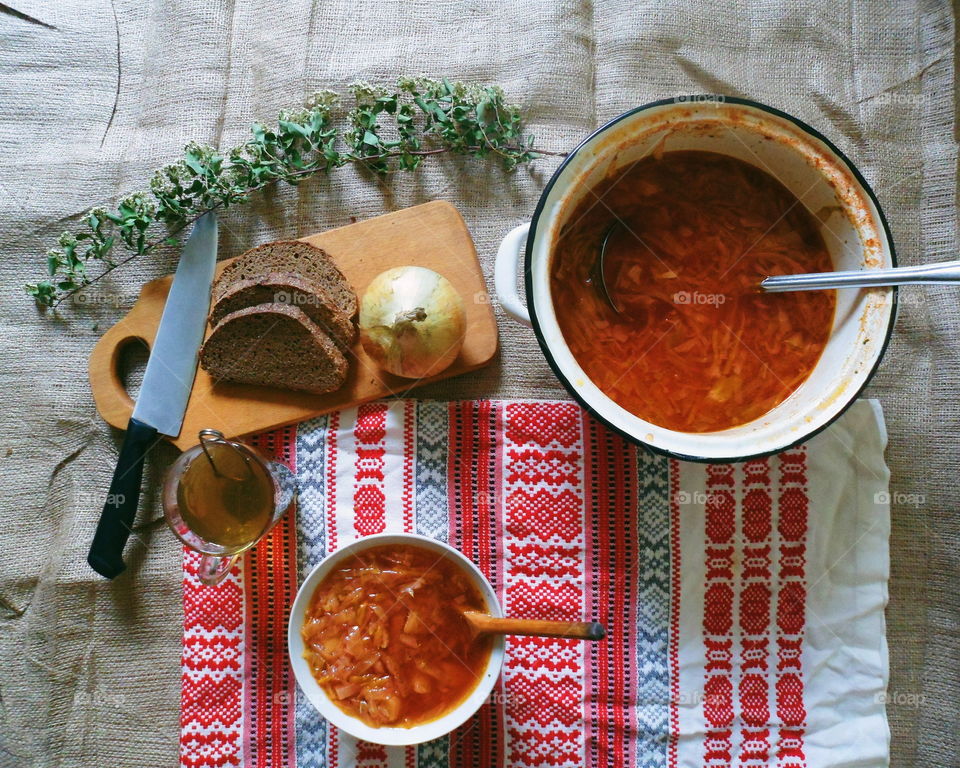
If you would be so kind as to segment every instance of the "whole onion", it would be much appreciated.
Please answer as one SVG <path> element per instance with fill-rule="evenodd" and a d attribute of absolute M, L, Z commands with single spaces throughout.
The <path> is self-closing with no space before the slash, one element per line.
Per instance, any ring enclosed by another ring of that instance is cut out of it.
<path fill-rule="evenodd" d="M 463 299 L 447 279 L 430 269 L 414 266 L 391 268 L 373 279 L 361 299 L 359 317 L 360 336 L 364 349 L 383 369 L 402 377 L 419 378 L 436 375 L 448 367 L 457 358 L 464 338 L 466 321 Z"/>

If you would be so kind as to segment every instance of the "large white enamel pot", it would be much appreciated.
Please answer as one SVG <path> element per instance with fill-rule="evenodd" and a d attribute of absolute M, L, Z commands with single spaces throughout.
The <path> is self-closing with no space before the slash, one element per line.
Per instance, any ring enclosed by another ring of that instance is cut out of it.
<path fill-rule="evenodd" d="M 742 99 L 714 96 L 692 96 L 654 102 L 623 114 L 597 130 L 572 151 L 547 183 L 530 222 L 511 230 L 500 245 L 495 272 L 497 298 L 508 315 L 533 328 L 546 359 L 563 385 L 590 413 L 626 438 L 668 455 L 687 460 L 718 462 L 740 461 L 781 451 L 805 440 L 830 424 L 856 399 L 880 363 L 895 321 L 896 288 L 838 290 L 834 325 L 823 355 L 807 380 L 777 407 L 754 421 L 730 429 L 707 433 L 685 433 L 660 427 L 625 410 L 598 388 L 586 375 L 563 340 L 550 288 L 551 262 L 557 237 L 577 205 L 603 177 L 655 150 L 701 150 L 724 154 L 757 166 L 779 179 L 822 223 L 821 230 L 835 269 L 874 269 L 896 266 L 893 242 L 876 196 L 857 169 L 833 144 L 810 126 L 776 109 Z M 518 272 L 522 255 L 525 304 L 518 289 Z"/>

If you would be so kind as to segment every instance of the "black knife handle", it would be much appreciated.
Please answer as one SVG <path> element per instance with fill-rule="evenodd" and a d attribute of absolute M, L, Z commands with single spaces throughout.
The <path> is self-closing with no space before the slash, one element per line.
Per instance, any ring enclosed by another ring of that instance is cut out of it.
<path fill-rule="evenodd" d="M 139 501 L 144 461 L 147 452 L 156 442 L 158 430 L 132 417 L 129 422 L 110 487 L 87 559 L 89 564 L 96 572 L 109 579 L 113 579 L 124 570 L 123 551 L 132 529 Z"/>

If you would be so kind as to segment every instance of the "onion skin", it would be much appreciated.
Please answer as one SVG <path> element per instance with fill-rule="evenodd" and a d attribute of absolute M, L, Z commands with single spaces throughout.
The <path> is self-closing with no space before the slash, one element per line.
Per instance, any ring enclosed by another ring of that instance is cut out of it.
<path fill-rule="evenodd" d="M 446 278 L 427 268 L 408 266 L 387 270 L 373 279 L 361 299 L 359 317 L 360 338 L 365 351 L 384 370 L 404 378 L 422 378 L 437 375 L 451 365 L 458 356 L 464 338 L 466 323 L 464 303 L 458 292 Z"/>

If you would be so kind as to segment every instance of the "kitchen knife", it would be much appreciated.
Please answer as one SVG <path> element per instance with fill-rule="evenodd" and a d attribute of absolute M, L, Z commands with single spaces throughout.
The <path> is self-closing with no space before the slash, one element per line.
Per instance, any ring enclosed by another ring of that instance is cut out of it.
<path fill-rule="evenodd" d="M 133 414 L 129 422 L 109 491 L 88 556 L 88 562 L 95 571 L 111 580 L 124 570 L 123 549 L 131 532 L 139 500 L 144 460 L 147 452 L 158 440 L 158 433 L 171 436 L 179 434 L 195 376 L 199 349 L 203 340 L 209 308 L 211 287 L 217 255 L 218 229 L 216 215 L 212 211 L 198 219 L 185 245 L 166 301 Z"/>

